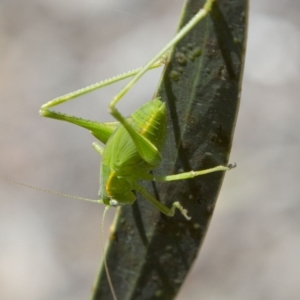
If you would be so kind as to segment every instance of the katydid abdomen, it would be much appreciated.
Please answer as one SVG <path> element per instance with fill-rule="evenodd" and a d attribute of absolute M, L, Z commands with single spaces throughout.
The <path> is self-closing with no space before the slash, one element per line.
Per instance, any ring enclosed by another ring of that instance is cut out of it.
<path fill-rule="evenodd" d="M 154 164 L 150 164 L 145 161 L 138 152 L 135 141 L 121 123 L 112 134 L 108 140 L 102 156 L 102 161 L 100 171 L 100 190 L 99 195 L 105 204 L 110 205 L 112 204 L 111 200 L 116 200 L 115 205 L 130 204 L 134 203 L 135 197 L 132 191 L 134 188 L 133 183 L 148 176 L 149 171 L 155 168 L 160 163 Z M 138 108 L 130 117 L 126 119 L 127 123 L 138 133 L 152 143 L 156 148 L 159 153 L 165 143 L 166 133 L 166 109 L 165 104 L 158 99 L 155 99 Z"/>

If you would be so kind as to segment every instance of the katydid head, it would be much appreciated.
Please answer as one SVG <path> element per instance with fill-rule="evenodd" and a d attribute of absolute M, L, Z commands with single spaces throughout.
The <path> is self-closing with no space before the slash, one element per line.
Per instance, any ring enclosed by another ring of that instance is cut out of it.
<path fill-rule="evenodd" d="M 104 204 L 115 207 L 128 204 L 132 204 L 136 198 L 132 191 L 133 189 L 131 180 L 127 178 L 116 173 L 115 171 L 111 170 L 109 166 L 102 164 L 101 168 L 100 177 L 100 188 L 99 193 L 100 199 L 102 199 Z"/>
<path fill-rule="evenodd" d="M 101 187 L 100 189 L 100 193 L 101 201 L 103 201 L 103 204 L 113 207 L 124 206 L 122 205 L 132 204 L 135 200 L 136 198 L 132 191 L 128 191 L 128 192 L 123 194 L 121 193 L 116 193 L 108 195 L 102 192 Z"/>

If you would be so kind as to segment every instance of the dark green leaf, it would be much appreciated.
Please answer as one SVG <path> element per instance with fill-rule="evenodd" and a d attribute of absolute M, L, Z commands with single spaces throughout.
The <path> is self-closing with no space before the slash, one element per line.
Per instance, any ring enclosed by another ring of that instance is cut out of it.
<path fill-rule="evenodd" d="M 239 103 L 245 48 L 248 0 L 217 0 L 210 16 L 201 21 L 174 49 L 171 58 L 164 71 L 157 93 L 167 104 L 169 117 L 167 142 L 163 152 L 163 163 L 155 170 L 155 174 L 166 175 L 186 171 L 204 169 L 218 165 L 227 165 Z M 134 205 L 121 208 L 116 223 L 116 230 L 111 238 L 106 258 L 118 300 L 159 299 L 173 299 L 176 295 L 199 251 L 209 224 L 223 179 L 224 173 L 220 172 L 188 180 L 145 185 L 160 201 L 170 206 L 175 201 L 180 201 L 188 210 L 192 220 L 187 222 L 178 211 L 173 218 L 163 215 L 140 196 Z M 92 299 L 112 299 L 111 293 L 104 270 L 101 268 Z M 181 28 L 203 5 L 205 0 L 191 0 L 186 2 L 180 23 Z"/>

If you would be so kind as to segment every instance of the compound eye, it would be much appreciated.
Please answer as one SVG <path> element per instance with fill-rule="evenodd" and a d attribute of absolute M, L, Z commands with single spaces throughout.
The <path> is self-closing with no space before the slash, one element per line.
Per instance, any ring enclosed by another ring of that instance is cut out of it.
<path fill-rule="evenodd" d="M 119 205 L 118 201 L 114 199 L 111 199 L 109 202 L 110 206 L 114 207 L 118 207 Z"/>

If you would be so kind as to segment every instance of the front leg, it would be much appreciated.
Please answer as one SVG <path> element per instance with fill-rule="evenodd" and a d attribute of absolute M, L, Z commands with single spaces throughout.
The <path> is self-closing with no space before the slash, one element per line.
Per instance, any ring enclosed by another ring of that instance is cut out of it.
<path fill-rule="evenodd" d="M 102 156 L 104 151 L 104 149 L 98 142 L 94 142 L 92 145 L 93 147 L 96 151 L 98 153 Z"/>

